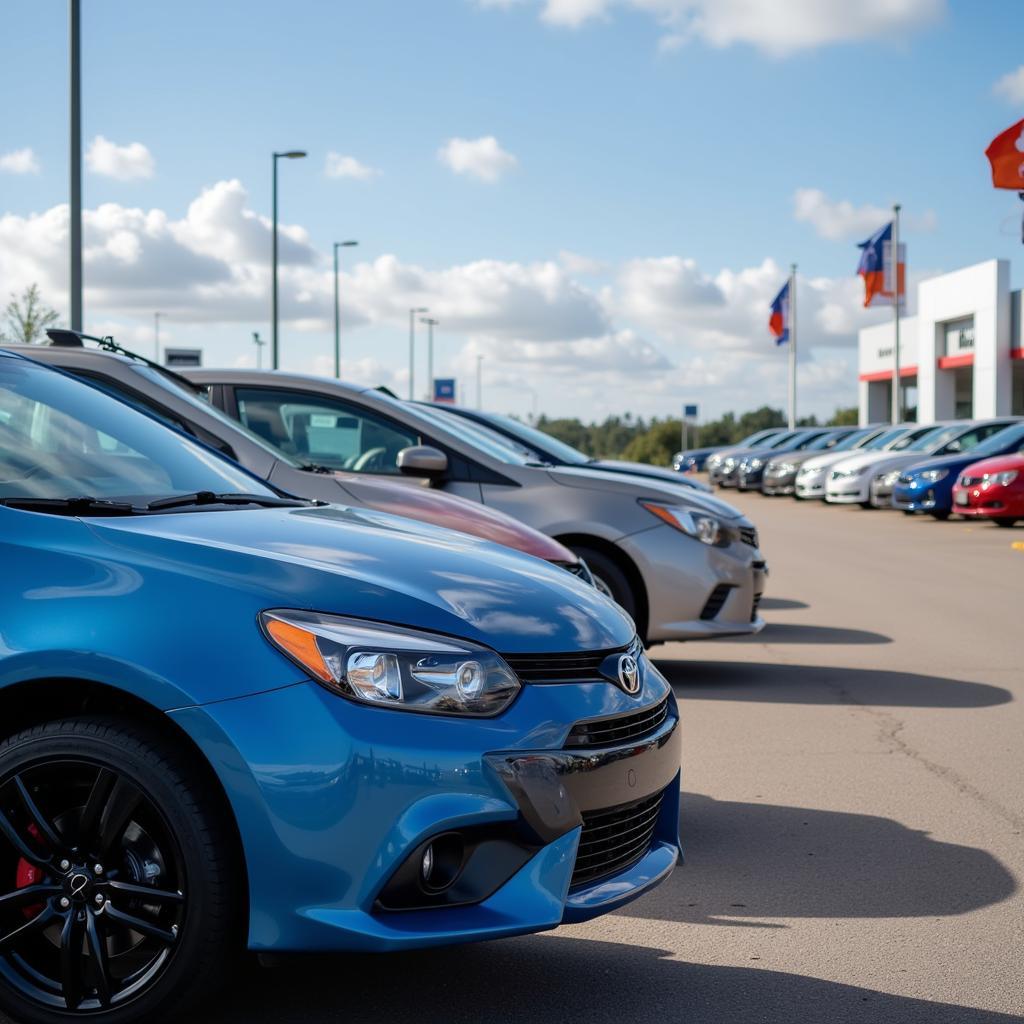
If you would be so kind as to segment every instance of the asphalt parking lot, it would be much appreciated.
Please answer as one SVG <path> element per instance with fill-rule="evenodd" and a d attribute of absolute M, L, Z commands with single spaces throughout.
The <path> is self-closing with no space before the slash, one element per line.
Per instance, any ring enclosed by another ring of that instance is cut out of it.
<path fill-rule="evenodd" d="M 901 515 L 746 495 L 732 499 L 758 522 L 772 573 L 765 611 L 770 626 L 754 640 L 656 648 L 653 654 L 681 697 L 685 734 L 683 834 L 688 860 L 667 885 L 615 915 L 581 926 L 505 942 L 397 956 L 294 959 L 269 968 L 247 967 L 241 983 L 202 1020 L 225 1022 L 417 1022 L 503 1021 L 863 1022 L 958 1024 L 1024 1019 L 1024 903 L 1017 886 L 1024 869 L 1024 685 L 1021 608 L 1024 584 L 1024 526 L 1005 531 L 986 524 L 909 520 Z"/>

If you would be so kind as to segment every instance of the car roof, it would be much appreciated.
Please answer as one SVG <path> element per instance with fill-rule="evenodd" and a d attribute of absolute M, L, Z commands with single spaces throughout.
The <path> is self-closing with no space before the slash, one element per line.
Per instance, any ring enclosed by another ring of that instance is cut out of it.
<path fill-rule="evenodd" d="M 196 384 L 229 383 L 253 383 L 266 385 L 270 382 L 319 389 L 329 388 L 337 391 L 358 394 L 379 390 L 368 386 L 350 384 L 335 378 L 280 370 L 269 370 L 237 368 L 190 368 L 182 369 L 182 375 Z"/>

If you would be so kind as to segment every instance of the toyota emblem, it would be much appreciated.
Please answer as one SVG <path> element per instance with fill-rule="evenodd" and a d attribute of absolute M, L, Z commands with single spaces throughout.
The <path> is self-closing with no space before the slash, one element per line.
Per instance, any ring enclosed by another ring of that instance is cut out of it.
<path fill-rule="evenodd" d="M 638 693 L 640 688 L 640 680 L 639 667 L 635 658 L 628 654 L 623 654 L 618 660 L 618 680 L 623 690 L 630 695 Z"/>

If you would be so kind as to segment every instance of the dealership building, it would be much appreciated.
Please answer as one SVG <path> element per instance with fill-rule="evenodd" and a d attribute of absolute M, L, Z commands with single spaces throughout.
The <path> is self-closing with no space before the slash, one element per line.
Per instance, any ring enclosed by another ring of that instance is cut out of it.
<path fill-rule="evenodd" d="M 1024 415 L 1024 329 L 1022 325 L 1022 292 L 1010 290 L 1010 266 L 1007 260 L 991 260 L 919 282 L 915 315 L 900 318 L 900 381 L 905 409 L 921 423 L 958 418 L 982 418 L 1009 414 Z M 859 413 L 861 424 L 889 421 L 891 414 L 895 327 L 892 319 L 859 331 Z"/>

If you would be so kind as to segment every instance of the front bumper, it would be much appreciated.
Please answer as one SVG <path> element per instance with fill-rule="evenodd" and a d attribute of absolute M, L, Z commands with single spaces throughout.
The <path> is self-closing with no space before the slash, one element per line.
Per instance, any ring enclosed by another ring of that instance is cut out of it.
<path fill-rule="evenodd" d="M 796 497 L 803 499 L 825 499 L 826 477 L 825 471 L 812 474 L 797 474 L 794 485 L 794 493 Z"/>
<path fill-rule="evenodd" d="M 871 505 L 876 508 L 891 508 L 893 504 L 894 484 L 886 482 L 884 475 L 873 479 L 869 486 L 869 500 Z"/>
<path fill-rule="evenodd" d="M 782 495 L 791 495 L 795 493 L 796 471 L 785 473 L 766 473 L 762 479 L 761 488 L 762 493 L 769 496 Z"/>
<path fill-rule="evenodd" d="M 312 683 L 300 683 L 246 698 L 171 712 L 211 760 L 232 805 L 245 852 L 250 899 L 249 948 L 261 951 L 383 951 L 489 939 L 538 931 L 602 914 L 642 894 L 670 873 L 680 854 L 678 833 L 680 737 L 678 715 L 668 684 L 646 658 L 640 658 L 643 684 L 639 697 L 629 697 L 612 683 L 527 684 L 509 710 L 494 719 L 463 720 L 354 705 Z M 511 835 L 526 854 L 473 903 L 405 910 L 385 909 L 380 898 L 418 847 L 442 834 Z M 657 797 L 659 802 L 649 842 L 638 858 L 584 884 L 572 886 L 580 844 L 588 842 L 587 814 Z M 609 747 L 564 747 L 572 724 L 633 713 L 667 700 L 667 717 L 653 733 Z"/>
<path fill-rule="evenodd" d="M 952 513 L 969 518 L 997 518 L 1024 517 L 1024 498 L 1019 487 L 1014 490 L 1004 485 L 986 483 L 982 485 L 974 484 L 968 487 L 955 486 L 953 490 Z"/>
<path fill-rule="evenodd" d="M 758 606 L 767 581 L 768 569 L 759 549 L 736 540 L 724 549 L 705 545 L 666 525 L 661 525 L 621 539 L 619 545 L 638 567 L 645 583 L 648 611 L 647 638 L 649 643 L 716 638 L 759 633 L 766 623 L 758 614 Z"/>
<path fill-rule="evenodd" d="M 893 508 L 906 512 L 931 512 L 938 507 L 934 490 L 931 486 L 922 486 L 897 484 L 891 491 L 890 503 Z"/>
<path fill-rule="evenodd" d="M 869 479 L 865 476 L 847 478 L 829 479 L 826 486 L 825 500 L 830 503 L 845 503 L 850 504 L 867 502 L 870 498 L 869 489 Z"/>
<path fill-rule="evenodd" d="M 745 470 L 741 467 L 737 475 L 736 487 L 741 491 L 761 490 L 763 475 L 763 468 L 752 470 Z"/>

